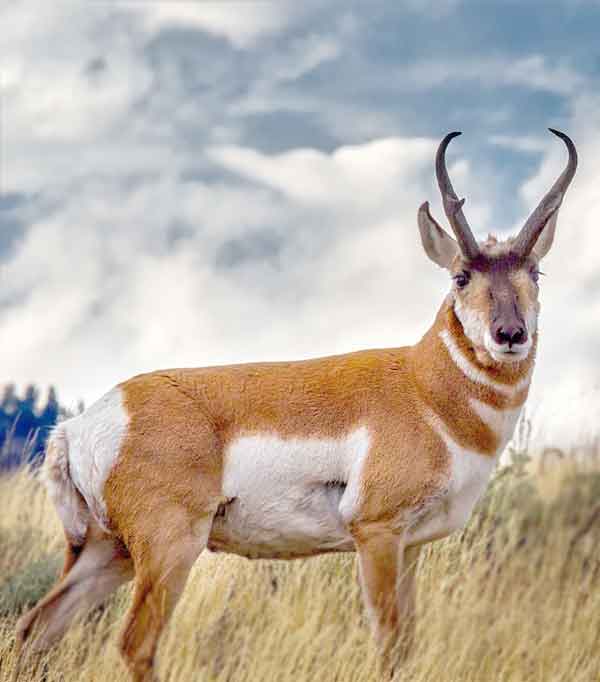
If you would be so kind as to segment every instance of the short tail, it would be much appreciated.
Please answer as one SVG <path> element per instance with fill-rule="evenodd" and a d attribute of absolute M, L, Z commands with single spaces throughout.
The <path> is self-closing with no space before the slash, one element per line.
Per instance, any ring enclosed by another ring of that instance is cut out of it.
<path fill-rule="evenodd" d="M 76 546 L 80 546 L 84 544 L 90 520 L 90 511 L 85 501 L 72 480 L 69 468 L 69 447 L 67 433 L 62 425 L 58 425 L 51 434 L 48 440 L 42 474 L 50 497 L 54 504 L 65 531 L 69 544 Z"/>

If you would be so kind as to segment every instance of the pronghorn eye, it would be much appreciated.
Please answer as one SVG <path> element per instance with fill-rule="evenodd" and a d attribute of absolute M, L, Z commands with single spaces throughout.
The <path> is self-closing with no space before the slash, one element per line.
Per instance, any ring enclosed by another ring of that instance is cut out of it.
<path fill-rule="evenodd" d="M 457 287 L 460 288 L 464 288 L 469 282 L 471 277 L 470 272 L 465 270 L 458 274 L 453 277 Z"/>

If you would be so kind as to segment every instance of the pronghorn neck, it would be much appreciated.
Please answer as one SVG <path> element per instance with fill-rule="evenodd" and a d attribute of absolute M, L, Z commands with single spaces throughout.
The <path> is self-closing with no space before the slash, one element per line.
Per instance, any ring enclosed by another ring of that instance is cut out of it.
<path fill-rule="evenodd" d="M 474 450 L 487 454 L 496 454 L 512 434 L 514 422 L 502 418 L 511 413 L 517 414 L 527 397 L 534 363 L 535 344 L 528 358 L 522 362 L 509 364 L 492 363 L 488 364 L 481 363 L 475 350 L 466 336 L 454 311 L 451 299 L 446 299 L 440 309 L 433 325 L 420 342 L 413 347 L 413 369 L 416 386 L 423 401 L 436 416 L 456 441 Z M 497 429 L 491 424 L 495 421 L 500 425 Z"/>
<path fill-rule="evenodd" d="M 521 362 L 509 363 L 500 363 L 495 361 L 487 354 L 483 354 L 482 349 L 476 348 L 464 332 L 463 328 L 454 310 L 452 297 L 448 296 L 444 301 L 438 312 L 434 323 L 423 338 L 415 347 L 422 353 L 426 354 L 442 351 L 451 361 L 461 369 L 465 379 L 483 384 L 491 382 L 495 384 L 500 384 L 508 389 L 515 387 L 524 388 L 525 384 L 529 385 L 534 364 L 537 341 L 537 334 L 535 335 L 533 347 L 527 358 Z M 500 392 L 504 392 L 500 387 Z"/>

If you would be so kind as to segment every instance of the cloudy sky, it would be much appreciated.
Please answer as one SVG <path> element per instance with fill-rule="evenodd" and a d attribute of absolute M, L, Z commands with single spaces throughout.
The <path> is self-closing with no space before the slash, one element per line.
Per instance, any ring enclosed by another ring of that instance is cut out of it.
<path fill-rule="evenodd" d="M 433 174 L 433 157 L 438 141 L 449 129 L 465 131 L 450 151 L 451 172 L 472 224 L 481 238 L 491 231 L 504 236 L 517 229 L 565 164 L 565 149 L 545 128 L 555 126 L 573 135 L 580 153 L 580 168 L 561 211 L 555 248 L 544 264 L 540 352 L 531 406 L 547 434 L 600 427 L 600 79 L 599 2 L 580 0 L 554 2 L 423 0 L 227 2 L 69 1 L 50 3 L 5 0 L 0 7 L 0 382 L 55 384 L 68 405 L 83 397 L 88 404 L 119 380 L 148 369 L 264 359 L 289 359 L 415 342 L 429 325 L 449 285 L 447 275 L 425 259 L 415 220 L 417 205 L 429 198 L 438 217 L 442 216 Z"/>

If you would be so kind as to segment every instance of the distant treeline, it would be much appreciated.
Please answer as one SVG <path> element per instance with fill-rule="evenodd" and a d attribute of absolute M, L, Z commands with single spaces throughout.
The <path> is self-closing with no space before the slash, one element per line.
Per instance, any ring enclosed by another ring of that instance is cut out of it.
<path fill-rule="evenodd" d="M 0 400 L 0 469 L 12 468 L 22 463 L 32 463 L 41 459 L 45 443 L 51 429 L 61 417 L 66 416 L 67 412 L 58 402 L 56 391 L 52 386 L 48 391 L 44 401 L 40 401 L 40 390 L 34 385 L 28 386 L 22 396 L 18 396 L 15 384 L 9 384 L 2 389 Z"/>

